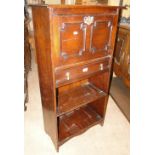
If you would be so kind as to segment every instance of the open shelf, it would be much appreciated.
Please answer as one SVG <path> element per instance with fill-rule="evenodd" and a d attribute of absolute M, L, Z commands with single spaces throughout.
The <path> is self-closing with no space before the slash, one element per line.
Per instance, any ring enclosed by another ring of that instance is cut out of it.
<path fill-rule="evenodd" d="M 89 105 L 86 105 L 69 113 L 63 115 L 59 117 L 59 145 L 61 145 L 66 141 L 73 137 L 74 136 L 78 135 L 82 133 L 88 129 L 89 128 L 99 123 L 103 120 L 101 116 L 88 104 Z"/>
<path fill-rule="evenodd" d="M 75 109 L 87 104 L 96 100 L 107 95 L 106 93 L 105 93 L 100 89 L 96 87 L 92 84 L 88 82 L 86 83 L 66 91 L 62 92 L 59 93 L 58 98 L 58 111 L 57 116 L 59 116 L 67 112 L 69 112 Z"/>

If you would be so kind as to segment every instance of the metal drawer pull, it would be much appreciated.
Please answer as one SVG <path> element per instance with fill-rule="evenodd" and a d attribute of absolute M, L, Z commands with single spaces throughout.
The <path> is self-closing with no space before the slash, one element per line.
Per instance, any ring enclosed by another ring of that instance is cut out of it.
<path fill-rule="evenodd" d="M 70 73 L 68 72 L 66 72 L 66 76 L 67 80 L 70 80 Z"/>
<path fill-rule="evenodd" d="M 88 67 L 84 68 L 83 67 L 82 72 L 88 72 Z"/>
<path fill-rule="evenodd" d="M 103 64 L 100 64 L 100 70 L 103 70 Z"/>

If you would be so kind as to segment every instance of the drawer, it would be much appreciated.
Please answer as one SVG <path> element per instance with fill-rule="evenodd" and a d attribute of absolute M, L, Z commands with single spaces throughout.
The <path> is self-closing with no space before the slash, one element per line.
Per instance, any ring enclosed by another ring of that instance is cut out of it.
<path fill-rule="evenodd" d="M 57 70 L 55 72 L 56 81 L 56 85 L 57 87 L 62 86 L 66 84 L 68 84 L 76 81 L 81 80 L 88 77 L 96 74 L 97 73 L 109 70 L 110 66 L 110 59 L 106 59 L 101 61 L 88 64 L 77 66 L 76 66 L 69 68 Z"/>

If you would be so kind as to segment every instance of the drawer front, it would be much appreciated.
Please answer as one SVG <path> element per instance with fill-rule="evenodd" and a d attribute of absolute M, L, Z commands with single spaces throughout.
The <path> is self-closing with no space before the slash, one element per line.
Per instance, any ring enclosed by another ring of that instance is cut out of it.
<path fill-rule="evenodd" d="M 55 39 L 54 42 L 55 52 L 54 50 L 55 55 L 54 59 L 55 63 L 55 67 L 76 63 L 89 60 L 91 59 L 95 59 L 107 56 L 112 54 L 113 47 L 111 47 L 111 43 L 112 41 L 111 36 L 113 29 L 113 16 L 111 15 L 81 15 L 73 16 L 75 15 L 71 16 L 58 16 L 54 17 L 56 24 L 54 24 L 54 28 L 53 33 Z"/>
<path fill-rule="evenodd" d="M 56 86 L 58 87 L 73 82 L 80 80 L 93 75 L 94 74 L 105 71 L 109 70 L 110 66 L 110 59 L 106 59 L 106 60 L 94 63 L 78 66 L 66 69 L 60 70 L 55 71 L 56 82 Z"/>

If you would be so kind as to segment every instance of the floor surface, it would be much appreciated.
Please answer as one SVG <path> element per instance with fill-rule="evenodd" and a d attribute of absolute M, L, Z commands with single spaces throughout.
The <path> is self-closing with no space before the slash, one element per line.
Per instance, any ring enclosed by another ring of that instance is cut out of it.
<path fill-rule="evenodd" d="M 128 120 L 129 122 L 130 120 L 130 88 L 126 87 L 125 84 L 124 84 L 122 79 L 118 77 L 114 77 L 112 80 L 110 92 L 110 94 L 114 100 L 117 104 L 117 105 L 121 110 L 124 114 Z"/>

